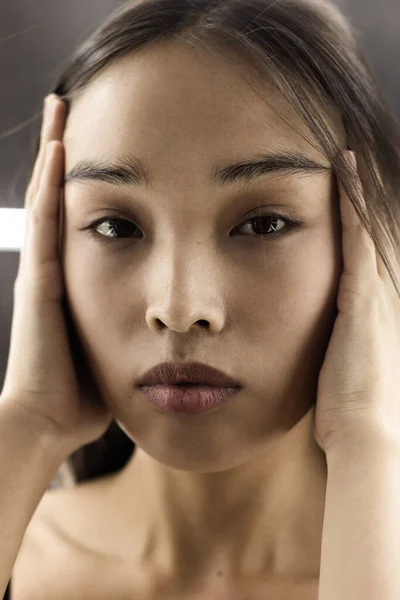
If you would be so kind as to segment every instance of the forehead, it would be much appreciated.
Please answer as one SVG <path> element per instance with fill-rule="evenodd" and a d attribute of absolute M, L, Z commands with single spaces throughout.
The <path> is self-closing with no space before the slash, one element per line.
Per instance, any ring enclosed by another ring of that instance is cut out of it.
<path fill-rule="evenodd" d="M 77 160 L 104 157 L 112 158 L 133 155 L 142 157 L 144 162 L 170 171 L 177 169 L 184 159 L 187 167 L 199 168 L 200 164 L 214 164 L 236 155 L 242 155 L 247 148 L 254 152 L 259 148 L 272 150 L 295 149 L 306 151 L 310 157 L 317 159 L 322 157 L 313 147 L 314 141 L 307 127 L 273 85 L 266 80 L 255 80 L 244 60 L 230 60 L 191 48 L 181 43 L 174 42 L 148 48 L 126 56 L 104 69 L 72 103 L 64 137 L 67 170 L 74 166 Z"/>

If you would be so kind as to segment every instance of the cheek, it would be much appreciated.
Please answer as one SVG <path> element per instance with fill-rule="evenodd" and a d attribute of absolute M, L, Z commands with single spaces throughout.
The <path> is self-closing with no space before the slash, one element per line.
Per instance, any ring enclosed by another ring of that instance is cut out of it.
<path fill-rule="evenodd" d="M 124 286 L 117 285 L 106 266 L 93 259 L 94 254 L 86 250 L 80 254 L 69 250 L 67 245 L 64 260 L 65 287 L 68 307 L 74 328 L 85 351 L 84 368 L 89 367 L 95 380 L 96 388 L 111 409 L 117 397 L 122 402 L 126 402 L 126 395 L 130 393 L 131 378 L 137 369 L 137 352 L 136 345 L 138 326 L 137 317 L 139 310 L 135 303 L 134 295 L 130 295 Z"/>
<path fill-rule="evenodd" d="M 241 297 L 242 303 L 241 310 L 254 319 L 254 326 L 259 329 L 264 322 L 264 329 L 271 331 L 279 329 L 281 335 L 286 331 L 290 332 L 304 326 L 309 327 L 316 318 L 335 303 L 342 267 L 342 257 L 340 223 L 332 216 L 327 217 L 325 222 L 292 238 L 286 243 L 261 252 L 259 258 L 242 278 Z"/>
<path fill-rule="evenodd" d="M 246 314 L 246 319 L 240 322 L 239 338 L 243 339 L 248 364 L 252 370 L 252 378 L 259 381 L 263 388 L 268 384 L 276 397 L 290 396 L 294 389 L 289 386 L 298 385 L 304 390 L 309 390 L 315 379 L 321 366 L 330 337 L 337 312 L 337 293 L 342 267 L 342 257 L 339 231 L 333 227 L 327 226 L 302 237 L 302 243 L 296 243 L 286 256 L 265 267 L 264 275 L 254 283 L 247 299 L 243 296 L 242 314 Z"/>
<path fill-rule="evenodd" d="M 63 265 L 66 295 L 70 313 L 79 336 L 90 350 L 90 354 L 98 360 L 100 356 L 112 353 L 117 346 L 121 354 L 121 347 L 122 337 L 126 331 L 120 321 L 129 309 L 131 317 L 136 313 L 133 294 L 130 296 L 125 286 L 121 286 L 115 277 L 103 254 L 73 240 L 71 235 L 70 240 L 66 239 L 63 256 Z"/>
<path fill-rule="evenodd" d="M 79 333 L 91 348 L 93 352 L 97 352 L 109 354 L 117 351 L 119 356 L 137 330 L 139 306 L 134 294 L 130 295 L 127 287 L 116 286 L 105 274 L 86 271 L 81 264 L 75 268 L 70 267 L 66 282 L 66 291 L 70 310 Z"/>

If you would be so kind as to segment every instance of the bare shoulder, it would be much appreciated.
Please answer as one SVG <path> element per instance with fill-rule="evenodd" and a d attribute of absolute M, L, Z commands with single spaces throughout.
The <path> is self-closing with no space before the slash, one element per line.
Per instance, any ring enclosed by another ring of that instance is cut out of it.
<path fill-rule="evenodd" d="M 102 525 L 101 511 L 97 506 L 99 482 L 93 482 L 69 488 L 49 490 L 45 493 L 34 514 L 25 533 L 12 573 L 12 600 L 71 600 L 84 598 L 101 600 L 108 589 L 113 585 L 113 581 L 107 582 L 107 573 L 113 564 L 107 551 L 106 540 L 102 533 Z"/>

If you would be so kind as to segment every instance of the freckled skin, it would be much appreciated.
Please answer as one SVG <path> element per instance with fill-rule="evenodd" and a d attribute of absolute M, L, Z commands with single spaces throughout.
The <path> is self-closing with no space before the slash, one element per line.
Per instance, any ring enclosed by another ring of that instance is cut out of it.
<path fill-rule="evenodd" d="M 63 260 L 69 307 L 100 389 L 122 429 L 138 444 L 134 456 L 119 475 L 107 479 L 107 504 L 100 493 L 94 511 L 107 516 L 103 542 L 153 575 L 193 587 L 205 579 L 228 581 L 239 574 L 294 575 L 318 571 L 326 477 L 325 458 L 312 438 L 312 414 L 318 375 L 336 314 L 336 292 L 341 270 L 341 234 L 336 183 L 331 171 L 298 177 L 269 175 L 248 186 L 215 186 L 209 177 L 214 166 L 255 154 L 260 148 L 301 150 L 322 164 L 328 163 L 301 135 L 312 136 L 271 86 L 262 84 L 262 96 L 276 107 L 276 113 L 240 76 L 247 73 L 242 63 L 217 62 L 177 42 L 128 56 L 103 71 L 73 104 L 64 136 L 67 172 L 81 159 L 135 155 L 146 164 L 152 184 L 147 188 L 120 188 L 99 182 L 66 184 Z M 135 380 L 156 363 L 170 361 L 200 361 L 222 369 L 241 381 L 244 387 L 232 402 L 212 413 L 191 417 L 159 413 L 134 387 Z M 257 206 L 305 221 L 305 225 L 283 236 L 230 235 L 233 229 L 257 214 Z M 99 217 L 133 220 L 143 235 L 101 244 L 80 229 Z"/>

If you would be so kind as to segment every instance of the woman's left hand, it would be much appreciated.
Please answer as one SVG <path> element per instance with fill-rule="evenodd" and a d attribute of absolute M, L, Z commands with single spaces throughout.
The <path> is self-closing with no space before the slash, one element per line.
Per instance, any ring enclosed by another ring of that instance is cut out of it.
<path fill-rule="evenodd" d="M 340 181 L 338 181 L 340 193 L 340 205 L 342 224 L 343 271 L 341 276 L 337 300 L 338 313 L 318 380 L 317 403 L 315 409 L 314 438 L 325 453 L 359 435 L 380 435 L 400 440 L 400 299 L 388 272 L 372 241 L 362 224 Z M 353 151 L 345 151 L 350 160 L 354 157 L 353 171 L 361 203 L 367 211 Z"/>

